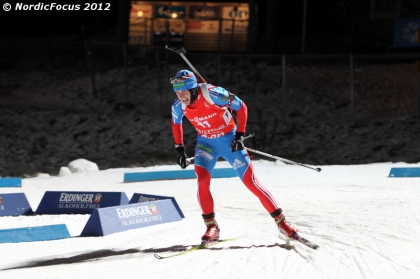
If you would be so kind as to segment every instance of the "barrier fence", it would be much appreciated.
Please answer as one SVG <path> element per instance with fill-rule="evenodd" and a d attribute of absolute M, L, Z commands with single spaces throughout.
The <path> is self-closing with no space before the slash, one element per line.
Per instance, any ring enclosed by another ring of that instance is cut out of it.
<path fill-rule="evenodd" d="M 316 116 L 318 121 L 339 121 L 352 124 L 361 122 L 366 123 L 404 116 L 420 117 L 420 105 L 418 101 L 420 93 L 420 73 L 416 71 L 415 63 L 420 60 L 420 53 L 399 53 L 360 55 L 347 54 L 343 55 L 255 55 L 214 52 L 191 52 L 186 48 L 188 58 L 209 83 L 221 86 L 234 93 L 255 107 L 253 118 L 264 118 L 265 108 L 260 99 L 276 107 L 270 113 L 274 116 L 272 121 L 286 121 L 296 117 L 315 117 L 307 111 L 320 111 Z M 67 45 L 67 51 L 73 55 L 54 61 L 56 69 L 62 67 L 62 76 L 66 76 L 66 81 L 54 85 L 48 81 L 31 86 L 31 91 L 17 99 L 4 104 L 8 105 L 28 103 L 26 105 L 54 110 L 85 110 L 101 112 L 104 104 L 113 106 L 120 110 L 136 107 L 143 115 L 170 116 L 170 108 L 175 96 L 168 80 L 178 70 L 189 67 L 180 56 L 161 48 L 155 49 L 144 46 L 112 43 L 101 41 L 86 40 Z M 90 96 L 91 101 L 101 104 L 87 108 L 64 99 L 75 95 Z M 57 95 L 56 103 L 42 97 L 50 93 Z M 77 60 L 71 69 L 66 68 L 71 59 Z M 9 97 L 1 101 L 6 102 Z"/>
<path fill-rule="evenodd" d="M 376 121 L 407 115 L 420 117 L 420 109 L 418 100 L 420 93 L 420 73 L 415 71 L 415 62 L 420 58 L 420 54 L 340 55 L 255 55 L 220 53 L 191 53 L 187 51 L 187 57 L 208 82 L 225 88 L 251 102 L 258 96 L 272 96 L 280 112 L 283 120 L 296 114 L 304 114 L 306 110 L 323 110 L 327 112 L 319 116 L 319 121 L 342 121 L 348 123 Z M 168 115 L 169 108 L 175 96 L 168 80 L 177 70 L 188 67 L 179 56 L 160 49 L 149 49 L 121 44 L 107 44 L 96 42 L 85 42 L 87 65 L 91 78 L 91 93 L 98 97 L 107 97 L 117 104 L 134 105 L 141 103 L 141 99 L 153 93 L 155 108 L 151 114 L 159 113 L 163 116 Z M 100 81 L 103 72 L 108 72 L 106 82 Z M 143 83 L 154 83 L 154 87 L 147 88 Z M 143 112 L 148 113 L 147 109 Z"/>

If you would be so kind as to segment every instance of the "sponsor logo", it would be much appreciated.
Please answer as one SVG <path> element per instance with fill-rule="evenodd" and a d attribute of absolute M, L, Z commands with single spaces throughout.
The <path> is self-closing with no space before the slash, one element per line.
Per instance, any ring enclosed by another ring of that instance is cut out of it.
<path fill-rule="evenodd" d="M 3 199 L 0 195 L 0 205 L 3 201 Z"/>
<path fill-rule="evenodd" d="M 237 106 L 241 105 L 240 104 L 235 98 L 231 103 Z"/>
<path fill-rule="evenodd" d="M 233 163 L 233 169 L 236 170 L 246 165 L 246 163 L 244 162 L 239 161 L 241 160 L 235 159 Z"/>
<path fill-rule="evenodd" d="M 142 205 L 133 207 L 125 208 L 115 208 L 116 212 L 123 226 L 128 226 L 137 224 L 153 222 L 162 220 L 161 215 L 158 215 L 159 211 L 158 207 L 154 204 L 148 205 L 150 206 Z"/>
<path fill-rule="evenodd" d="M 142 196 L 140 196 L 138 202 L 139 203 L 152 201 L 156 201 L 160 199 L 158 198 L 154 198 Z"/>
<path fill-rule="evenodd" d="M 57 206 L 57 208 L 64 209 L 93 209 L 100 208 L 100 204 L 79 203 L 59 203 Z"/>
<path fill-rule="evenodd" d="M 224 129 L 225 127 L 226 129 L 226 125 L 224 124 L 220 125 L 219 127 L 205 130 L 201 129 L 197 129 L 196 127 L 196 129 L 199 134 L 204 137 L 205 136 L 203 135 L 216 133 Z"/>
<path fill-rule="evenodd" d="M 213 113 L 211 114 L 206 116 L 200 117 L 194 117 L 193 121 L 197 122 L 201 122 L 209 119 L 217 115 L 217 113 Z"/>
<path fill-rule="evenodd" d="M 178 113 L 173 110 L 172 111 L 172 116 L 174 119 L 178 119 L 179 116 Z"/>
<path fill-rule="evenodd" d="M 93 200 L 94 203 L 100 203 L 102 200 L 102 194 L 96 194 Z"/>
<path fill-rule="evenodd" d="M 135 217 L 143 216 L 148 215 L 152 215 L 148 206 L 135 206 L 137 207 L 121 208 L 116 208 L 117 216 L 118 214 L 119 219 L 127 219 Z"/>
<path fill-rule="evenodd" d="M 202 157 L 208 160 L 212 160 L 213 158 L 214 157 L 210 155 L 210 154 L 203 150 L 197 150 L 195 157 L 196 156 Z"/>
<path fill-rule="evenodd" d="M 93 203 L 93 199 L 94 195 L 92 194 L 70 194 L 63 192 L 60 196 L 59 202 L 65 202 L 63 203 L 74 202 L 89 203 Z M 98 193 L 95 197 L 95 199 L 97 195 L 101 195 L 99 194 Z"/>
<path fill-rule="evenodd" d="M 159 211 L 158 207 L 154 204 L 150 204 L 149 209 L 150 207 L 150 210 L 153 215 L 157 215 L 159 212 Z"/>
<path fill-rule="evenodd" d="M 80 194 L 68 193 L 62 192 L 60 196 L 59 202 L 57 206 L 57 208 L 66 209 L 91 209 L 100 208 L 100 204 L 98 204 L 102 201 L 103 195 L 98 193 L 96 195 L 84 193 L 86 194 Z"/>
<path fill-rule="evenodd" d="M 199 149 L 206 150 L 206 151 L 211 153 L 213 150 L 210 148 L 204 145 L 200 144 L 199 143 L 196 147 L 196 149 Z"/>

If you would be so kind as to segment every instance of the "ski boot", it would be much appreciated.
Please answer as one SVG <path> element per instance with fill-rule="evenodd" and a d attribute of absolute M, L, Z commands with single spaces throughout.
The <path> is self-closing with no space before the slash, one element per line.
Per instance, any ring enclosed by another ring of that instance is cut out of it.
<path fill-rule="evenodd" d="M 205 226 L 206 224 L 207 229 L 204 235 L 202 236 L 201 241 L 202 239 L 202 244 L 208 244 L 213 242 L 217 242 L 219 239 L 219 235 L 220 229 L 214 217 L 214 213 L 206 216 L 203 215 Z M 210 218 L 205 218 L 208 217 Z"/>
<path fill-rule="evenodd" d="M 292 238 L 294 233 L 298 233 L 298 229 L 293 227 L 286 221 L 285 217 L 281 212 L 278 216 L 274 217 L 274 219 L 281 233 L 290 238 Z"/>

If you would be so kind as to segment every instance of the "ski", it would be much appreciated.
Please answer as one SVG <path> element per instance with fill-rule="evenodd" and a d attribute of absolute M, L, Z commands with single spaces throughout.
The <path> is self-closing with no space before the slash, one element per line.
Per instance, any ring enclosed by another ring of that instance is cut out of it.
<path fill-rule="evenodd" d="M 306 246 L 315 250 L 319 248 L 319 245 L 316 244 L 302 237 L 298 234 L 295 231 L 290 238 L 291 239 L 295 240 L 305 245 Z"/>
<path fill-rule="evenodd" d="M 177 253 L 167 256 L 161 256 L 157 254 L 154 254 L 154 257 L 158 259 L 163 259 L 170 258 L 182 255 L 193 252 L 198 250 L 205 249 L 212 247 L 218 244 L 235 240 L 237 238 L 229 238 L 231 239 L 226 239 L 208 242 L 204 242 L 198 245 L 196 245 L 192 247 L 181 252 Z"/>

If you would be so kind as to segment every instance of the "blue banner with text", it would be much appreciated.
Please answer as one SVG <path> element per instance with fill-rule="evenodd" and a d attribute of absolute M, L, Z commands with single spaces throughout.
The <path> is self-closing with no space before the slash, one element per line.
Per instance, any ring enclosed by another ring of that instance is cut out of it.
<path fill-rule="evenodd" d="M 39 214 L 91 214 L 95 208 L 96 209 L 128 204 L 128 198 L 124 192 L 78 192 L 64 191 L 66 192 L 46 191 L 36 211 Z"/>
<path fill-rule="evenodd" d="M 183 220 L 182 219 L 171 200 L 159 200 L 157 201 L 131 204 L 127 205 L 104 208 L 96 209 L 93 211 L 80 236 L 105 236 L 111 234 L 144 227 Z"/>

